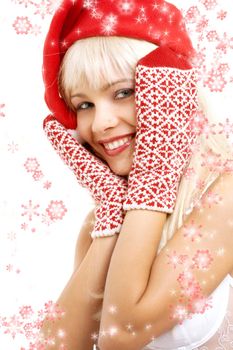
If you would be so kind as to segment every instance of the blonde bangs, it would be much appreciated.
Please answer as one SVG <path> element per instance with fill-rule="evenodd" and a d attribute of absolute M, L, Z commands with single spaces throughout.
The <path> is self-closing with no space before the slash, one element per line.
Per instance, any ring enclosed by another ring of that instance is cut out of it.
<path fill-rule="evenodd" d="M 145 41 L 130 38 L 120 37 L 92 37 L 77 41 L 69 48 L 63 60 L 59 75 L 59 79 L 60 93 L 67 103 L 71 108 L 70 99 L 71 93 L 78 89 L 81 89 L 88 86 L 90 88 L 96 90 L 100 89 L 103 85 L 112 83 L 117 76 L 117 78 L 121 77 L 134 78 L 135 67 L 138 60 L 157 47 L 153 44 Z"/>

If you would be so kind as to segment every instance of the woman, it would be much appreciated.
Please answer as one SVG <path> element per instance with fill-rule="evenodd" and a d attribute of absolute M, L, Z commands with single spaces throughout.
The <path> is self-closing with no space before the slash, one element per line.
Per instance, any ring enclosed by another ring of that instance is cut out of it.
<path fill-rule="evenodd" d="M 207 140 L 201 135 L 196 138 L 198 106 L 196 77 L 190 61 L 194 55 L 194 50 L 185 29 L 179 9 L 164 1 L 123 1 L 116 3 L 109 1 L 75 1 L 65 0 L 55 14 L 45 42 L 43 71 L 46 90 L 45 96 L 47 104 L 53 115 L 44 120 L 44 129 L 54 148 L 73 171 L 79 183 L 88 189 L 96 203 L 96 208 L 89 215 L 80 233 L 77 244 L 74 272 L 58 300 L 58 304 L 64 312 L 64 316 L 54 322 L 44 320 L 42 342 L 46 348 L 52 345 L 59 349 L 91 349 L 96 342 L 100 349 L 195 349 L 202 345 L 213 350 L 219 341 L 218 330 L 227 322 L 232 305 L 232 290 L 229 298 L 233 259 L 231 252 L 233 244 L 231 215 L 233 204 L 229 189 L 233 182 L 230 166 L 230 151 L 219 135 L 210 135 Z M 78 141 L 65 129 L 79 129 Z M 228 348 L 233 339 L 232 334 L 228 340 Z"/>

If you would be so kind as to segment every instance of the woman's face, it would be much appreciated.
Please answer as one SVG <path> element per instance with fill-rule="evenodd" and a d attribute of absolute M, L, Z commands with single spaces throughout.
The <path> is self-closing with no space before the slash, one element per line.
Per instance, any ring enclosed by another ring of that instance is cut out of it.
<path fill-rule="evenodd" d="M 115 174 L 124 176 L 129 174 L 131 168 L 135 143 L 136 123 L 136 116 L 134 92 L 134 80 L 130 78 L 126 78 L 116 77 L 111 85 L 105 84 L 98 90 L 94 90 L 88 87 L 83 88 L 72 92 L 71 97 L 71 102 L 77 112 L 78 130 L 82 139 L 91 146 L 95 154 L 104 159 Z"/>

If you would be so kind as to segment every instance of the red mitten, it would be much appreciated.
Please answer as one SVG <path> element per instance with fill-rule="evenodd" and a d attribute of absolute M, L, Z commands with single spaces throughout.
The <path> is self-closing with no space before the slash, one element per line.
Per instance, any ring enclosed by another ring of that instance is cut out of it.
<path fill-rule="evenodd" d="M 132 167 L 128 180 L 128 190 L 127 197 L 123 205 L 124 210 L 139 209 L 155 210 L 168 213 L 172 213 L 175 205 L 179 181 L 189 161 L 191 154 L 191 147 L 195 139 L 195 135 L 192 129 L 192 119 L 198 108 L 196 78 L 195 72 L 185 59 L 166 47 L 160 47 L 139 61 L 136 68 L 136 89 L 135 94 L 137 114 L 137 123 L 135 149 Z"/>
<path fill-rule="evenodd" d="M 50 116 L 44 120 L 44 130 L 49 140 L 54 148 L 62 159 L 71 169 L 74 173 L 80 185 L 88 189 L 98 205 L 95 211 L 95 217 L 96 219 L 93 231 L 91 234 L 91 238 L 110 236 L 120 232 L 125 213 L 123 210 L 123 203 L 125 199 L 127 188 L 127 181 L 119 176 L 115 175 L 106 164 L 86 150 L 77 140 L 72 137 L 62 124 L 60 124 L 54 117 Z"/>

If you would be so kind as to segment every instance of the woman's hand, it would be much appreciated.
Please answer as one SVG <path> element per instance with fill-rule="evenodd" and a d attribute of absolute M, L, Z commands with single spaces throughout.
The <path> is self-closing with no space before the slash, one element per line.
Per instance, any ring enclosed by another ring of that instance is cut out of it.
<path fill-rule="evenodd" d="M 192 119 L 197 110 L 197 93 L 195 72 L 184 58 L 180 57 L 173 51 L 166 47 L 160 47 L 149 54 L 140 60 L 136 68 L 136 91 L 137 125 L 135 151 L 132 168 L 129 177 L 128 183 L 129 187 L 128 194 L 123 206 L 124 210 L 139 209 L 143 209 L 154 210 L 169 213 L 173 211 L 175 203 L 178 184 L 184 170 L 191 156 L 191 147 L 195 139 L 194 133 L 192 129 Z"/>
<path fill-rule="evenodd" d="M 78 181 L 81 185 L 89 190 L 97 205 L 95 216 L 96 219 L 94 228 L 91 234 L 91 238 L 111 236 L 118 232 L 119 234 L 124 218 L 123 203 L 125 199 L 127 188 L 127 181 L 119 176 L 115 175 L 106 164 L 103 163 L 100 159 L 89 152 L 75 139 L 68 132 L 54 117 L 50 116 L 44 120 L 44 129 L 47 136 L 52 145 L 62 159 L 71 169 L 74 173 Z"/>

